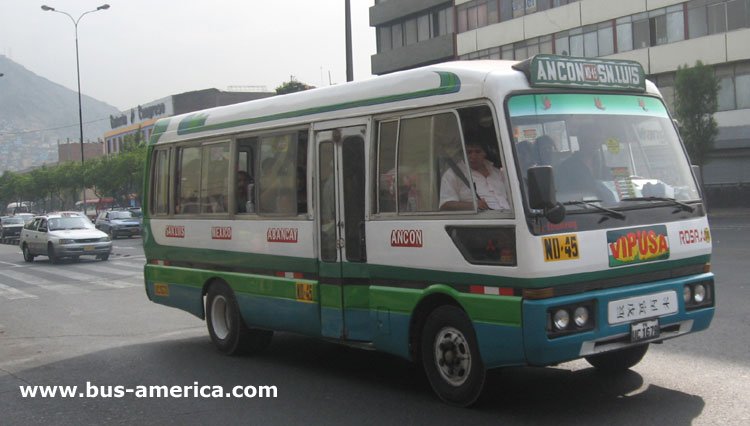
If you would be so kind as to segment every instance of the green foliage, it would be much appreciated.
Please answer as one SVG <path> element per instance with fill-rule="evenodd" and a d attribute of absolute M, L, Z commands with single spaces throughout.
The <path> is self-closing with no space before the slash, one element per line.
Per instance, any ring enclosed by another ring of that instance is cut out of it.
<path fill-rule="evenodd" d="M 68 162 L 52 166 L 43 166 L 24 174 L 7 171 L 0 177 L 0 211 L 4 209 L 9 203 L 17 201 L 33 201 L 39 210 L 63 210 L 74 209 L 75 203 L 81 196 L 82 172 L 87 187 L 92 188 L 99 198 L 112 197 L 121 205 L 126 205 L 131 194 L 139 194 L 142 184 L 147 147 L 138 140 L 133 140 L 126 150 L 119 154 L 86 160 L 84 168 L 80 162 Z"/>
<path fill-rule="evenodd" d="M 691 160 L 693 164 L 703 165 L 706 161 L 708 152 L 712 150 L 714 141 L 718 132 L 717 125 L 713 115 L 717 110 L 717 96 L 719 88 L 719 83 L 710 66 L 705 66 L 701 61 L 697 61 L 694 67 L 683 66 L 678 69 L 675 80 L 675 115 L 678 121 L 681 135 Z"/>
<path fill-rule="evenodd" d="M 299 81 L 292 75 L 289 81 L 282 84 L 275 89 L 277 95 L 281 95 L 291 93 L 307 90 L 315 88 L 314 86 L 308 85 Z"/>

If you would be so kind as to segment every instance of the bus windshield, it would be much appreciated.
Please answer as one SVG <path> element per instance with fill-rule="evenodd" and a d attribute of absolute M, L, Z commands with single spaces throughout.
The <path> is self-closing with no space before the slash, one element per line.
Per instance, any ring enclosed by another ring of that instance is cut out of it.
<path fill-rule="evenodd" d="M 663 103 L 657 97 L 630 95 L 567 94 L 527 94 L 514 96 L 508 102 L 516 159 L 521 181 L 525 182 L 527 168 L 540 165 L 552 165 L 557 193 L 557 201 L 563 203 L 568 211 L 590 210 L 591 204 L 611 208 L 647 206 L 654 202 L 685 202 L 698 200 L 699 194 L 689 165 L 672 122 Z"/>

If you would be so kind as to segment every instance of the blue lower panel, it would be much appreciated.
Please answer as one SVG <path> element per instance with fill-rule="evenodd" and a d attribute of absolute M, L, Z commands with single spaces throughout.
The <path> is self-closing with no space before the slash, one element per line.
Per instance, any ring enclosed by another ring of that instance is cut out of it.
<path fill-rule="evenodd" d="M 201 288 L 171 283 L 166 283 L 158 282 L 161 284 L 167 284 L 169 290 L 167 295 L 160 296 L 155 294 L 153 281 L 146 281 L 146 289 L 149 299 L 156 303 L 181 309 L 191 313 L 202 319 L 204 318 L 204 310 L 202 292 Z"/>
<path fill-rule="evenodd" d="M 372 322 L 375 326 L 375 332 L 373 342 L 378 350 L 396 355 L 408 359 L 412 359 L 409 350 L 409 338 L 410 314 L 400 313 L 395 313 L 390 311 L 376 310 L 372 310 L 369 314 Z"/>
<path fill-rule="evenodd" d="M 477 339 L 482 360 L 486 368 L 494 368 L 504 366 L 517 365 L 521 365 L 525 363 L 525 358 L 523 348 L 523 333 L 521 327 L 508 326 L 496 324 L 474 322 L 474 326 Z"/>
<path fill-rule="evenodd" d="M 595 291 L 574 295 L 541 300 L 524 300 L 523 307 L 524 341 L 527 362 L 532 365 L 550 365 L 575 359 L 600 351 L 628 347 L 631 322 L 609 325 L 607 311 L 609 302 L 618 300 L 670 291 L 676 292 L 678 305 L 677 312 L 659 317 L 659 323 L 662 330 L 661 338 L 669 338 L 706 329 L 714 316 L 714 307 L 709 307 L 690 311 L 686 311 L 683 296 L 684 284 L 709 281 L 713 281 L 713 274 L 708 274 L 658 281 L 646 284 Z M 595 325 L 592 330 L 554 338 L 548 337 L 547 324 L 548 312 L 551 308 L 579 303 L 593 300 L 595 313 Z"/>
<path fill-rule="evenodd" d="M 351 340 L 362 341 L 371 341 L 373 337 L 370 311 L 366 309 L 345 309 L 345 324 L 347 331 L 347 338 Z"/>
<path fill-rule="evenodd" d="M 342 334 L 344 327 L 346 328 L 346 339 L 355 341 L 366 342 L 372 341 L 372 322 L 370 311 L 365 309 L 345 309 L 345 322 L 342 322 L 341 310 L 336 308 L 326 307 L 321 307 L 322 329 L 322 336 L 339 339 L 345 338 Z"/>
<path fill-rule="evenodd" d="M 312 336 L 321 336 L 321 325 L 318 304 L 287 299 L 260 296 L 238 292 L 236 295 L 243 318 L 248 325 L 276 330 L 290 331 Z"/>

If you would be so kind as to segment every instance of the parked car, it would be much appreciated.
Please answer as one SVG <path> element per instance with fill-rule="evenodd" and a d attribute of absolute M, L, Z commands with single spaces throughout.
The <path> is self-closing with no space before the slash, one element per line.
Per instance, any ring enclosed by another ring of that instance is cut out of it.
<path fill-rule="evenodd" d="M 79 256 L 92 255 L 101 260 L 107 260 L 111 254 L 112 243 L 108 235 L 96 229 L 88 219 L 78 215 L 61 213 L 37 216 L 23 228 L 19 242 L 25 262 L 32 262 L 36 256 L 41 255 L 48 256 L 51 263 L 57 263 L 60 258 L 68 257 L 78 260 Z"/>
<path fill-rule="evenodd" d="M 28 223 L 33 219 L 35 215 L 31 213 L 17 213 L 13 216 L 15 217 L 24 219 L 24 223 Z"/>
<path fill-rule="evenodd" d="M 22 217 L 12 216 L 5 216 L 0 219 L 0 239 L 12 238 L 16 238 L 20 237 L 21 230 L 25 223 Z"/>
<path fill-rule="evenodd" d="M 132 237 L 141 233 L 141 222 L 139 218 L 133 216 L 132 212 L 128 210 L 110 210 L 99 213 L 94 223 L 97 229 L 107 233 L 113 240 L 120 236 Z"/>

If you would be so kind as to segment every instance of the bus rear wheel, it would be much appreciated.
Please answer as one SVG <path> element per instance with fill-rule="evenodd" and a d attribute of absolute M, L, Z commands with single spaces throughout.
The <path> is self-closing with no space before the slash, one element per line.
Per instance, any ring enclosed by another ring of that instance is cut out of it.
<path fill-rule="evenodd" d="M 228 355 L 253 354 L 264 350 L 270 343 L 273 335 L 272 331 L 248 328 L 243 319 L 235 295 L 228 285 L 222 282 L 216 282 L 209 287 L 206 300 L 206 315 L 207 327 L 212 341 L 219 351 Z"/>
<path fill-rule="evenodd" d="M 464 311 L 454 306 L 441 306 L 436 309 L 427 317 L 421 337 L 421 350 L 423 366 L 427 377 L 434 392 L 445 402 L 453 405 L 465 407 L 474 403 L 481 393 L 485 379 L 485 369 L 480 356 L 477 342 L 472 323 Z"/>
<path fill-rule="evenodd" d="M 649 343 L 628 348 L 585 357 L 586 361 L 598 370 L 607 373 L 619 373 L 627 370 L 639 363 L 645 355 L 649 347 Z"/>

